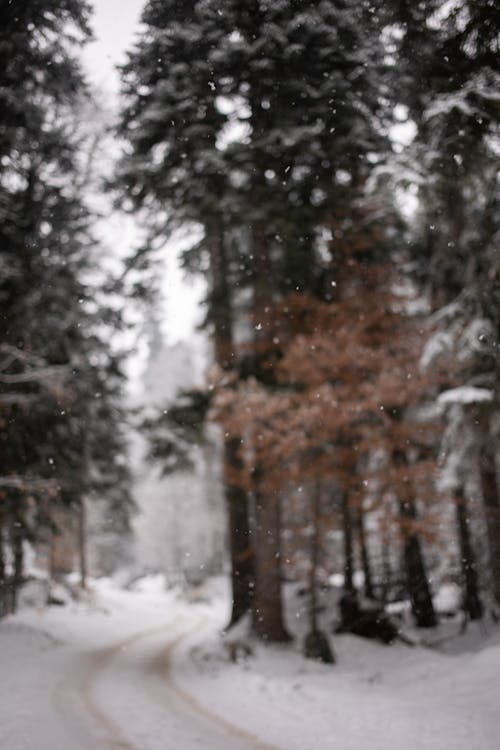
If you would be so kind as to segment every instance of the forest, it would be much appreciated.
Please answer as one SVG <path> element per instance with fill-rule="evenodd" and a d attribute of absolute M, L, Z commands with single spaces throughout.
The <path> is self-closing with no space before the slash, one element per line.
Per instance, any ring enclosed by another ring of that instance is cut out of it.
<path fill-rule="evenodd" d="M 0 632 L 23 606 L 23 591 L 35 574 L 47 581 L 47 604 L 60 605 L 62 539 L 70 539 L 76 561 L 70 600 L 85 607 L 98 574 L 88 561 L 89 517 L 99 516 L 99 533 L 108 539 L 114 572 L 132 568 L 133 523 L 138 512 L 130 450 L 132 432 L 145 441 L 151 469 L 168 476 L 196 472 L 196 451 L 210 443 L 220 477 L 227 552 L 220 572 L 229 585 L 223 625 L 228 660 L 238 661 L 280 645 L 337 669 L 337 641 L 349 636 L 408 649 L 441 635 L 445 619 L 463 636 L 475 623 L 494 632 L 500 616 L 500 477 L 499 473 L 500 373 L 500 5 L 491 0 L 145 0 L 134 39 L 119 67 L 119 105 L 109 118 L 82 64 L 81 51 L 92 39 L 93 6 L 82 0 L 0 0 Z M 164 257 L 171 238 L 190 237 L 181 259 L 185 276 L 205 280 L 202 329 L 211 351 L 203 383 L 187 386 L 152 410 L 129 403 L 129 363 L 151 317 L 160 315 Z M 141 229 L 131 253 L 100 231 L 111 214 L 134 220 Z M 306 620 L 298 645 L 286 592 L 294 588 Z M 446 612 L 437 603 L 445 588 L 458 594 Z M 180 525 L 197 522 L 181 512 Z M 449 747 L 415 743 L 407 748 Z"/>

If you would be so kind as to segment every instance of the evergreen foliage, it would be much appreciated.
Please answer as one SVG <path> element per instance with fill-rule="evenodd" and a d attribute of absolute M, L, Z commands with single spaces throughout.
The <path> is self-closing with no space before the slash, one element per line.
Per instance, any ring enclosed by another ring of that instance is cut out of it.
<path fill-rule="evenodd" d="M 56 2 L 1 3 L 0 53 L 4 62 L 0 76 L 2 107 L 0 118 L 0 268 L 0 411 L 2 467 L 0 506 L 2 544 L 10 540 L 19 550 L 24 538 L 35 542 L 55 528 L 54 507 L 61 502 L 77 510 L 85 495 L 107 496 L 116 523 L 126 529 L 130 502 L 123 430 L 122 383 L 120 355 L 109 348 L 108 337 L 120 322 L 106 284 L 96 287 L 96 244 L 91 232 L 92 218 L 83 200 L 79 157 L 81 145 L 76 124 L 77 109 L 87 90 L 73 48 L 88 38 L 89 5 L 63 0 Z M 21 569 L 12 571 L 15 579 L 22 577 Z"/>

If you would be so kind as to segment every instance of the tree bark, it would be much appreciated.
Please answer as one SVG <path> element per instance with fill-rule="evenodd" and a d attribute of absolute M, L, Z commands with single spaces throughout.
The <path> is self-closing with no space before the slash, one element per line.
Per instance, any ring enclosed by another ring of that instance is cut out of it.
<path fill-rule="evenodd" d="M 404 528 L 404 546 L 403 557 L 407 588 L 411 603 L 412 612 L 418 627 L 427 628 L 437 626 L 437 619 L 428 582 L 419 535 L 411 528 L 413 523 L 417 518 L 416 504 L 411 496 L 411 487 L 408 479 L 403 479 L 399 488 L 399 506 Z M 408 466 L 407 458 L 403 450 L 395 450 L 394 455 L 394 460 L 397 466 Z"/>
<path fill-rule="evenodd" d="M 320 539 L 320 532 L 319 528 L 320 522 L 320 494 L 318 486 L 313 488 L 312 507 L 313 533 L 311 538 L 310 585 L 310 629 L 314 632 L 318 630 L 318 620 L 317 616 L 318 612 L 317 587 L 317 572 L 319 559 Z"/>
<path fill-rule="evenodd" d="M 364 577 L 364 593 L 367 598 L 373 599 L 375 598 L 372 575 L 367 543 L 364 519 L 364 513 L 362 509 L 358 512 L 357 522 L 358 538 L 360 550 L 360 554 Z"/>
<path fill-rule="evenodd" d="M 0 506 L 0 586 L 2 585 L 5 579 L 6 564 L 5 557 L 4 534 L 4 521 L 5 515 L 3 510 Z"/>
<path fill-rule="evenodd" d="M 10 583 L 10 610 L 13 614 L 17 611 L 18 597 L 18 593 L 23 581 L 24 566 L 23 529 L 22 519 L 17 512 L 12 518 L 10 531 L 11 537 L 11 542 L 13 558 L 13 570 Z"/>
<path fill-rule="evenodd" d="M 85 590 L 87 585 L 87 531 L 86 506 L 84 498 L 81 496 L 78 506 L 77 532 L 78 544 L 79 574 L 80 572 L 80 587 Z"/>
<path fill-rule="evenodd" d="M 280 499 L 277 494 L 269 492 L 265 486 L 265 476 L 262 476 L 262 467 L 256 465 L 255 470 L 256 487 L 255 498 L 255 528 L 254 533 L 255 555 L 255 585 L 252 612 L 253 631 L 265 641 L 282 642 L 290 640 L 290 636 L 286 630 L 284 623 L 281 583 L 281 547 L 280 543 L 281 525 Z M 267 351 L 273 336 L 270 313 L 273 300 L 272 275 L 272 267 L 266 235 L 265 226 L 261 221 L 254 221 L 251 228 L 253 280 L 253 294 L 252 307 L 254 328 L 253 339 L 254 354 L 253 375 L 263 382 L 272 382 L 274 374 L 263 367 Z"/>
<path fill-rule="evenodd" d="M 455 491 L 455 499 L 458 535 L 459 540 L 463 593 L 463 600 L 462 604 L 465 614 L 472 620 L 476 620 L 481 619 L 483 612 L 483 608 L 479 593 L 478 578 L 475 559 L 469 527 L 465 495 L 462 486 Z"/>
<path fill-rule="evenodd" d="M 224 438 L 223 454 L 224 490 L 228 518 L 232 595 L 232 608 L 229 624 L 229 628 L 251 609 L 254 580 L 253 550 L 249 528 L 248 497 L 247 491 L 235 484 L 235 477 L 241 468 L 241 462 L 238 452 L 240 445 L 239 436 L 229 436 Z M 236 365 L 233 338 L 233 315 L 228 273 L 228 264 L 221 227 L 214 221 L 207 221 L 206 227 L 212 282 L 212 307 L 214 351 L 215 362 L 224 370 L 228 370 Z"/>
<path fill-rule="evenodd" d="M 497 605 L 500 605 L 500 508 L 499 489 L 494 450 L 495 445 L 489 434 L 489 430 L 485 429 L 485 435 L 481 449 L 479 460 L 480 479 L 484 506 L 489 548 L 490 565 L 492 592 Z"/>
<path fill-rule="evenodd" d="M 353 530 L 351 512 L 348 493 L 343 491 L 342 498 L 342 504 L 341 508 L 342 514 L 342 525 L 344 545 L 344 589 L 345 593 L 351 594 L 355 593 L 353 578 L 354 563 L 353 562 Z"/>
<path fill-rule="evenodd" d="M 380 586 L 380 599 L 383 604 L 387 603 L 389 599 L 389 594 L 391 590 L 393 579 L 391 567 L 390 552 L 390 546 L 387 539 L 382 539 L 381 559 L 382 579 Z"/>
<path fill-rule="evenodd" d="M 5 525 L 5 511 L 0 507 L 0 618 L 4 616 L 8 613 L 8 606 L 7 604 L 8 594 L 6 582 L 6 568 L 4 531 Z"/>
<path fill-rule="evenodd" d="M 232 477 L 233 472 L 239 469 L 241 462 L 238 455 L 239 442 L 237 438 L 224 441 L 225 490 L 229 521 L 232 597 L 232 607 L 229 628 L 251 609 L 254 584 L 254 554 L 249 527 L 248 506 L 248 495 L 246 490 L 234 484 Z"/>
<path fill-rule="evenodd" d="M 411 603 L 412 612 L 418 627 L 427 628 L 437 626 L 437 621 L 426 573 L 419 536 L 415 532 L 405 533 L 403 556 L 407 587 Z M 402 517 L 406 520 L 416 520 L 416 510 L 413 502 L 407 500 L 400 503 Z"/>
<path fill-rule="evenodd" d="M 281 569 L 280 538 L 281 520 L 280 497 L 276 494 L 258 490 L 255 494 L 255 527 L 254 531 L 255 551 L 255 588 L 252 603 L 252 624 L 254 632 L 258 637 L 267 642 L 285 642 L 290 640 L 290 636 L 285 627 L 284 623 L 281 590 Z"/>

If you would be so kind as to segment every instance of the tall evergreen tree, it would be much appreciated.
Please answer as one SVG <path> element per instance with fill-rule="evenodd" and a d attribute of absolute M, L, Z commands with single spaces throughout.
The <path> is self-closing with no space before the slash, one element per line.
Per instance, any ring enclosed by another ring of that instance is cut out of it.
<path fill-rule="evenodd" d="M 452 357 L 453 385 L 461 384 L 491 389 L 492 398 L 489 404 L 461 404 L 457 393 L 457 408 L 462 409 L 462 419 L 448 422 L 463 425 L 470 419 L 479 426 L 468 466 L 477 457 L 489 537 L 493 590 L 499 602 L 500 560 L 499 535 L 500 503 L 492 418 L 497 409 L 498 358 L 496 354 L 499 326 L 498 250 L 496 244 L 499 191 L 497 141 L 499 129 L 499 48 L 500 14 L 497 5 L 487 0 L 472 2 L 465 0 L 451 4 L 435 0 L 417 4 L 400 3 L 398 9 L 403 32 L 400 43 L 400 59 L 406 83 L 399 93 L 417 127 L 417 134 L 411 149 L 418 159 L 420 210 L 418 225 L 417 260 L 428 289 L 433 310 L 443 309 L 438 315 L 441 342 L 446 344 L 441 353 Z M 456 473 L 454 490 L 457 498 L 458 527 L 462 548 L 473 551 L 464 534 L 463 515 L 467 513 L 464 479 Z M 461 438 L 457 434 L 454 447 L 448 442 L 450 450 L 460 450 Z M 413 56 L 418 47 L 420 63 L 417 75 Z M 438 338 L 434 337 L 432 346 L 435 352 Z M 471 601 L 477 597 L 466 594 L 466 600 Z"/>
<path fill-rule="evenodd" d="M 118 180 L 134 209 L 146 210 L 153 227 L 152 236 L 167 237 L 172 230 L 187 223 L 202 226 L 203 238 L 189 265 L 198 269 L 208 267 L 209 287 L 207 323 L 212 329 L 215 361 L 225 371 L 235 366 L 233 276 L 228 251 L 228 170 L 225 154 L 217 146 L 227 120 L 218 107 L 212 57 L 223 45 L 223 34 L 217 9 L 209 3 L 190 3 L 186 4 L 149 2 L 146 6 L 142 18 L 147 31 L 123 68 L 124 91 L 127 103 L 122 114 L 120 132 L 132 145 L 132 153 L 123 159 L 118 169 Z M 231 481 L 239 463 L 237 452 L 240 442 L 238 434 L 224 437 L 224 488 L 228 510 L 233 599 L 231 622 L 235 622 L 249 609 L 253 580 L 246 493 Z"/>
<path fill-rule="evenodd" d="M 242 353 L 241 374 L 273 383 L 272 369 L 266 360 L 279 331 L 273 330 L 269 314 L 274 302 L 289 291 L 320 288 L 322 271 L 316 234 L 328 217 L 339 237 L 350 221 L 368 175 L 386 145 L 381 133 L 382 102 L 378 90 L 378 70 L 382 59 L 379 28 L 370 4 L 339 1 L 300 4 L 287 0 L 277 3 L 232 1 L 222 5 L 208 1 L 183 4 L 149 2 L 142 17 L 148 31 L 124 68 L 126 103 L 121 131 L 133 148 L 123 159 L 118 175 L 132 206 L 160 211 L 159 230 L 191 221 L 203 225 L 202 258 L 208 258 L 217 360 L 224 370 L 235 363 L 233 342 L 236 304 L 244 295 L 227 296 L 230 283 L 249 290 L 248 301 L 236 314 L 249 313 L 252 323 Z M 254 627 L 264 639 L 286 639 L 280 602 L 280 501 L 266 496 L 264 476 L 256 492 L 255 544 L 257 569 L 253 601 Z M 232 455 L 227 476 L 237 469 L 238 435 L 230 435 Z M 242 514 L 234 525 L 240 525 L 247 510 L 241 504 Z M 285 318 L 278 324 L 286 330 Z"/>
<path fill-rule="evenodd" d="M 62 501 L 76 510 L 93 487 L 99 493 L 119 488 L 121 509 L 129 504 L 124 440 L 121 434 L 121 380 L 119 358 L 106 343 L 119 318 L 108 302 L 106 291 L 93 286 L 96 266 L 95 244 L 90 232 L 90 216 L 77 187 L 79 180 L 78 144 L 75 135 L 75 108 L 86 90 L 73 47 L 88 37 L 88 5 L 64 0 L 55 2 L 2 3 L 1 52 L 3 59 L 1 88 L 4 105 L 0 119 L 0 210 L 3 218 L 0 229 L 2 277 L 0 283 L 0 388 L 2 471 L 2 520 L 13 529 L 14 589 L 21 577 L 23 539 L 38 540 L 41 528 L 53 525 L 52 505 Z M 31 497 L 39 499 L 33 510 Z"/>

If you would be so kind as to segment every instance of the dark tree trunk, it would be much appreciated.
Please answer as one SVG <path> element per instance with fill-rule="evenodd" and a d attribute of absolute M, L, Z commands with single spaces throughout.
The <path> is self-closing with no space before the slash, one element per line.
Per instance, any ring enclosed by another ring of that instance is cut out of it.
<path fill-rule="evenodd" d="M 360 510 L 357 519 L 357 526 L 361 560 L 364 576 L 364 593 L 366 597 L 371 599 L 375 598 L 372 573 L 370 563 L 366 535 L 364 520 L 364 514 L 363 510 Z"/>
<path fill-rule="evenodd" d="M 82 497 L 79 502 L 77 510 L 78 513 L 77 524 L 78 556 L 80 579 L 80 587 L 86 590 L 87 582 L 87 529 L 86 506 L 84 498 Z"/>
<path fill-rule="evenodd" d="M 412 612 L 418 627 L 427 628 L 437 626 L 437 619 L 433 604 L 422 553 L 420 539 L 416 532 L 405 532 L 403 556 L 407 587 L 411 603 Z M 400 503 L 402 517 L 407 521 L 416 521 L 416 511 L 414 502 L 407 500 Z"/>
<path fill-rule="evenodd" d="M 417 519 L 417 512 L 414 500 L 411 496 L 411 488 L 409 480 L 404 480 L 399 489 L 399 503 L 404 532 L 404 546 L 403 557 L 407 588 L 411 603 L 412 612 L 418 627 L 427 628 L 437 626 L 437 619 L 428 582 L 419 536 L 412 528 L 413 524 Z M 407 466 L 407 459 L 404 451 L 396 450 L 394 454 L 394 460 L 397 466 Z"/>
<path fill-rule="evenodd" d="M 239 436 L 229 436 L 224 438 L 223 454 L 224 488 L 228 519 L 232 593 L 232 609 L 230 617 L 229 628 L 233 625 L 245 614 L 250 611 L 254 580 L 253 551 L 249 529 L 248 496 L 246 491 L 235 484 L 235 477 L 241 468 L 241 462 L 238 452 L 240 441 Z M 228 266 L 222 231 L 218 223 L 207 222 L 206 230 L 210 256 L 210 266 L 212 281 L 212 316 L 214 328 L 214 353 L 216 362 L 224 371 L 236 366 L 233 339 L 233 316 L 228 274 Z"/>
<path fill-rule="evenodd" d="M 380 586 L 380 601 L 385 604 L 389 601 L 389 595 L 392 585 L 392 575 L 390 555 L 390 546 L 387 539 L 382 539 L 381 561 L 382 579 Z"/>
<path fill-rule="evenodd" d="M 475 557 L 473 550 L 467 514 L 466 501 L 462 487 L 455 491 L 455 498 L 458 534 L 459 539 L 463 592 L 463 609 L 466 615 L 472 620 L 476 620 L 481 619 L 483 612 L 483 608 L 479 593 L 478 578 Z"/>
<path fill-rule="evenodd" d="M 8 606 L 7 602 L 8 596 L 6 581 L 6 571 L 5 548 L 5 540 L 4 536 L 5 532 L 5 513 L 0 506 L 0 618 L 4 616 L 8 613 Z"/>
<path fill-rule="evenodd" d="M 6 567 L 5 555 L 4 528 L 4 520 L 5 516 L 3 511 L 0 507 L 0 586 L 2 585 L 5 579 Z"/>
<path fill-rule="evenodd" d="M 18 593 L 23 582 L 24 566 L 24 554 L 23 541 L 24 537 L 23 530 L 23 522 L 17 513 L 12 519 L 10 532 L 13 560 L 13 571 L 10 583 L 10 610 L 13 614 L 17 610 L 18 598 Z"/>
<path fill-rule="evenodd" d="M 281 568 L 280 531 L 281 527 L 280 510 L 280 500 L 278 495 L 256 491 L 255 496 L 255 527 L 254 531 L 255 553 L 255 588 L 252 603 L 252 623 L 255 634 L 264 641 L 271 642 L 285 642 L 290 640 L 290 636 L 287 631 L 284 624 L 281 590 Z"/>
<path fill-rule="evenodd" d="M 290 636 L 286 630 L 284 623 L 281 583 L 281 509 L 279 495 L 269 492 L 265 486 L 265 478 L 262 467 L 255 466 L 255 521 L 254 538 L 255 560 L 255 585 L 252 606 L 253 631 L 263 640 L 275 642 L 282 642 L 290 640 Z M 251 226 L 251 237 L 253 257 L 252 264 L 254 275 L 252 281 L 252 308 L 254 327 L 253 342 L 254 352 L 253 375 L 264 382 L 273 378 L 273 373 L 263 367 L 267 351 L 273 336 L 270 313 L 273 300 L 272 277 L 272 267 L 264 223 L 256 221 Z"/>
<path fill-rule="evenodd" d="M 319 559 L 320 541 L 320 489 L 318 484 L 313 488 L 312 503 L 312 513 L 313 533 L 311 538 L 310 571 L 309 581 L 310 593 L 310 628 L 304 643 L 304 655 L 309 658 L 332 664 L 335 660 L 334 654 L 329 642 L 327 635 L 318 628 L 318 615 L 317 574 Z"/>
<path fill-rule="evenodd" d="M 353 578 L 353 572 L 354 568 L 353 559 L 353 528 L 351 511 L 348 493 L 345 491 L 342 495 L 342 503 L 341 507 L 342 517 L 342 524 L 344 547 L 344 589 L 345 593 L 351 594 L 355 593 Z"/>
<path fill-rule="evenodd" d="M 249 526 L 248 507 L 248 495 L 244 489 L 234 484 L 232 474 L 240 468 L 241 462 L 238 455 L 239 443 L 238 439 L 225 440 L 224 449 L 225 475 L 225 490 L 229 521 L 232 594 L 232 609 L 229 628 L 251 609 L 254 581 L 254 555 Z"/>
<path fill-rule="evenodd" d="M 314 632 L 318 630 L 318 620 L 317 573 L 319 559 L 320 537 L 320 496 L 318 488 L 313 488 L 312 509 L 313 532 L 311 540 L 310 567 L 310 629 Z"/>
<path fill-rule="evenodd" d="M 490 569 L 491 575 L 492 592 L 498 606 L 500 604 L 500 508 L 499 489 L 494 450 L 495 444 L 492 439 L 488 439 L 490 432 L 485 430 L 485 438 L 482 445 L 479 462 L 480 477 L 489 546 Z"/>

